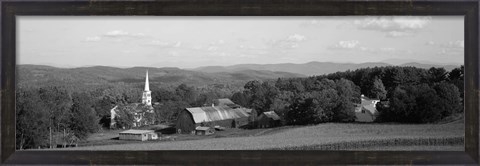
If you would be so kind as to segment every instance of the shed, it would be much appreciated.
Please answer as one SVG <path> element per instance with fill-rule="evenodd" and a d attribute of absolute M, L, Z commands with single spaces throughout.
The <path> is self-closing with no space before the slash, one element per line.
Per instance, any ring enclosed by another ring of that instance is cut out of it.
<path fill-rule="evenodd" d="M 257 128 L 264 128 L 275 127 L 280 126 L 281 122 L 280 117 L 273 111 L 267 111 L 269 112 L 264 112 L 258 117 Z"/>
<path fill-rule="evenodd" d="M 200 127 L 202 126 L 198 127 L 195 130 L 195 135 L 209 135 L 214 134 L 215 130 L 213 128 L 209 127 Z"/>
<path fill-rule="evenodd" d="M 135 130 L 131 129 L 119 133 L 119 139 L 122 140 L 134 140 L 143 141 L 150 140 L 154 140 L 158 139 L 158 135 L 153 131 L 155 130 Z"/>
<path fill-rule="evenodd" d="M 189 133 L 195 130 L 199 126 L 220 126 L 228 128 L 235 128 L 242 127 L 248 125 L 250 114 L 246 111 L 250 109 L 240 107 L 238 108 L 233 108 L 226 106 L 216 106 L 212 107 L 199 107 L 187 108 L 183 110 L 179 113 L 176 125 L 177 133 Z"/>

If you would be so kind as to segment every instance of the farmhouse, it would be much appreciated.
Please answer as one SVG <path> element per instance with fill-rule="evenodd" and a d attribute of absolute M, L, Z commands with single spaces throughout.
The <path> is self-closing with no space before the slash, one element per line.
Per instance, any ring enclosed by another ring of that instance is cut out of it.
<path fill-rule="evenodd" d="M 356 107 L 355 111 L 356 121 L 359 122 L 373 122 L 375 119 L 377 114 L 376 105 L 376 104 L 381 101 L 377 99 L 371 99 L 362 95 L 361 98 L 361 104 Z"/>
<path fill-rule="evenodd" d="M 249 120 L 250 114 L 246 112 L 251 112 L 251 110 L 243 107 L 233 108 L 228 106 L 222 105 L 224 106 L 200 107 L 186 108 L 179 113 L 176 125 L 177 133 L 192 133 L 197 127 L 202 126 L 220 126 L 230 128 L 234 128 L 243 127 L 249 124 Z"/>
<path fill-rule="evenodd" d="M 148 70 L 146 73 L 145 87 L 142 96 L 142 103 L 131 103 L 126 105 L 116 106 L 110 110 L 110 128 L 121 127 L 125 127 L 125 125 L 118 126 L 118 118 L 127 118 L 121 116 L 133 116 L 133 119 L 131 123 L 131 127 L 138 127 L 146 125 L 150 125 L 154 123 L 154 109 L 152 105 L 151 96 L 151 92 L 149 89 Z"/>
<path fill-rule="evenodd" d="M 264 112 L 259 116 L 258 117 L 257 124 L 257 128 L 264 128 L 275 127 L 280 126 L 281 123 L 280 118 L 274 111 L 267 111 L 269 112 Z"/>
<path fill-rule="evenodd" d="M 119 139 L 122 140 L 134 140 L 143 141 L 150 140 L 154 140 L 158 139 L 158 135 L 152 130 L 134 130 L 130 129 L 132 130 L 127 130 L 119 133 Z"/>

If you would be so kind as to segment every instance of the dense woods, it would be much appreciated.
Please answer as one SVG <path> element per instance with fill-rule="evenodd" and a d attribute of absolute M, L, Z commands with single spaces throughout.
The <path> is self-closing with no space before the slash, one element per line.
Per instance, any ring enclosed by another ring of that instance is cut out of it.
<path fill-rule="evenodd" d="M 162 84 L 153 82 L 150 86 L 152 93 L 152 103 L 154 103 L 154 117 L 156 123 L 170 123 L 175 121 L 179 112 L 186 107 L 210 106 L 215 98 L 228 98 L 242 106 L 254 109 L 258 114 L 268 111 L 275 111 L 281 118 L 283 124 L 290 125 L 299 125 L 316 124 L 326 122 L 355 122 L 355 108 L 360 102 L 360 94 L 383 100 L 377 106 L 379 113 L 377 120 L 381 122 L 424 123 L 430 123 L 463 111 L 463 66 L 449 71 L 442 68 L 423 69 L 412 67 L 389 67 L 362 68 L 353 71 L 339 72 L 325 75 L 306 77 L 267 79 L 255 79 L 233 84 L 223 83 L 203 85 L 195 85 L 180 83 Z M 121 125 L 129 127 L 132 116 L 128 115 L 128 103 L 140 103 L 143 86 L 142 82 L 101 81 L 95 84 L 91 82 L 63 82 L 57 77 L 49 81 L 35 83 L 21 80 L 16 89 L 16 111 L 17 115 L 16 124 L 16 148 L 21 149 L 47 147 L 51 145 L 51 135 L 68 135 L 70 139 L 86 139 L 88 135 L 108 126 L 109 122 L 110 110 L 116 106 L 121 108 L 122 119 L 118 119 Z"/>
<path fill-rule="evenodd" d="M 449 72 L 442 68 L 437 68 L 423 69 L 412 67 L 380 67 L 359 69 L 354 71 L 339 72 L 323 76 L 322 77 L 333 79 L 343 78 L 351 80 L 360 87 L 362 93 L 370 97 L 382 99 L 387 101 L 377 104 L 377 109 L 379 113 L 377 121 L 382 122 L 392 122 L 421 123 L 434 122 L 451 115 L 463 111 L 464 85 L 464 65 L 453 69 Z"/>

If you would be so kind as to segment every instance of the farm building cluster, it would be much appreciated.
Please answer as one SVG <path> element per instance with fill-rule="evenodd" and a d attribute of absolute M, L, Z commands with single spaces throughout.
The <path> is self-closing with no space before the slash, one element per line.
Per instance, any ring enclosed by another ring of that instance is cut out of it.
<path fill-rule="evenodd" d="M 269 111 L 258 114 L 255 110 L 243 107 L 234 103 L 229 99 L 224 99 L 218 99 L 214 100 L 211 106 L 184 108 L 179 114 L 175 125 L 176 133 L 202 135 L 208 135 L 212 134 L 217 130 L 224 130 L 227 128 L 268 128 L 282 126 L 281 117 L 273 111 Z M 122 106 L 122 110 L 127 110 L 129 114 L 133 115 L 133 122 L 126 122 L 131 124 L 132 127 L 139 127 L 154 124 L 154 110 L 151 99 L 151 92 L 149 88 L 148 71 L 146 72 L 145 87 L 142 96 L 142 103 L 133 103 Z M 356 122 L 373 122 L 378 113 L 376 109 L 376 104 L 381 101 L 377 99 L 370 99 L 361 94 L 361 102 L 355 109 Z M 152 130 L 127 130 L 118 134 L 121 140 L 141 140 L 141 141 L 158 139 L 158 135 Z M 113 128 L 117 126 L 118 121 L 118 117 L 127 116 L 126 114 L 122 114 L 117 105 L 110 110 L 110 127 Z"/>
<path fill-rule="evenodd" d="M 198 107 L 186 108 L 179 113 L 176 125 L 177 133 L 192 133 L 196 132 L 196 129 L 200 127 L 208 127 L 213 128 L 216 126 L 231 128 L 244 128 L 253 123 L 254 120 L 252 114 L 257 114 L 251 109 L 245 108 L 238 105 L 234 103 L 228 99 L 217 99 L 212 106 L 206 107 Z"/>

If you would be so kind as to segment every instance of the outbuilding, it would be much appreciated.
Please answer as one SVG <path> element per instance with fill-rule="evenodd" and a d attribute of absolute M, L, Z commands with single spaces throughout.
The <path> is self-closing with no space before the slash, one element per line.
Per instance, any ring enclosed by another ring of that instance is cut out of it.
<path fill-rule="evenodd" d="M 264 112 L 259 116 L 258 117 L 257 128 L 267 128 L 280 126 L 281 122 L 280 117 L 273 111 L 267 111 L 269 112 Z"/>
<path fill-rule="evenodd" d="M 154 140 L 158 139 L 158 137 L 157 133 L 154 132 L 154 130 L 135 130 L 131 129 L 119 133 L 119 139 L 122 140 L 134 140 L 143 141 L 150 140 Z"/>
<path fill-rule="evenodd" d="M 209 135 L 214 134 L 215 130 L 209 127 L 205 127 L 199 126 L 201 127 L 197 127 L 195 130 L 195 135 Z"/>

